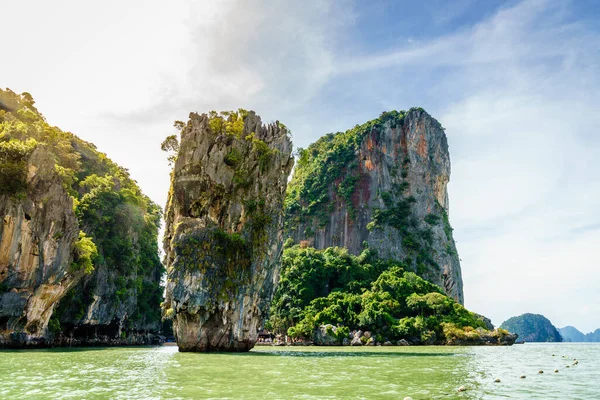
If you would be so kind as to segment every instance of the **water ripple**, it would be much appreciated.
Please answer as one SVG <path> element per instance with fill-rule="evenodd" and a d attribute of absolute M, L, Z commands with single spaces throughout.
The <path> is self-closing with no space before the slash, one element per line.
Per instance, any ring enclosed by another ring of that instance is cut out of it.
<path fill-rule="evenodd" d="M 178 353 L 175 347 L 60 349 L 24 351 L 0 351 L 0 399 L 106 399 L 173 399 L 224 398 L 266 399 L 275 398 L 305 399 L 344 398 L 367 399 L 373 398 L 454 399 L 581 399 L 600 398 L 600 386 L 597 373 L 600 368 L 600 344 L 528 344 L 509 347 L 451 347 L 295 348 L 262 347 L 246 354 L 206 354 Z M 461 384 L 468 389 L 464 392 L 456 392 Z M 574 357 L 581 362 L 572 366 Z M 494 378 L 501 378 L 501 383 L 494 383 Z"/>

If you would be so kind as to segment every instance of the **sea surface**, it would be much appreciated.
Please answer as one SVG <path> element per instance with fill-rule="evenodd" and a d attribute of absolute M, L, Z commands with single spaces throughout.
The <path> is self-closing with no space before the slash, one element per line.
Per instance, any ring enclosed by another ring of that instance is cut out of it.
<path fill-rule="evenodd" d="M 363 348 L 337 347 L 258 347 L 249 353 L 237 354 L 209 354 L 179 353 L 176 347 L 135 347 L 53 349 L 43 350 L 0 351 L 0 399 L 191 399 L 214 398 L 280 399 L 375 398 L 404 399 L 407 395 L 415 399 L 600 399 L 600 344 L 565 344 L 528 344 L 505 347 L 376 347 Z M 456 391 L 463 385 L 465 392 Z"/>

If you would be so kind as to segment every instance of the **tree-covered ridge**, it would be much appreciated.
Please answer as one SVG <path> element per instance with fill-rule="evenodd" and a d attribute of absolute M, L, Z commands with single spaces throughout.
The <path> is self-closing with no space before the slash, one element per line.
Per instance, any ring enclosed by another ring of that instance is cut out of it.
<path fill-rule="evenodd" d="M 68 323 L 75 323 L 83 317 L 93 300 L 94 295 L 103 295 L 102 300 L 109 304 L 108 308 L 115 312 L 126 298 L 131 304 L 127 312 L 131 320 L 160 323 L 159 305 L 162 298 L 162 289 L 159 284 L 163 269 L 158 256 L 157 238 L 162 210 L 144 194 L 125 168 L 118 166 L 92 144 L 49 124 L 35 106 L 32 96 L 27 93 L 17 94 L 8 89 L 0 90 L 0 182 L 12 182 L 11 186 L 2 185 L 2 194 L 25 196 L 23 184 L 26 177 L 24 158 L 34 147 L 41 147 L 54 156 L 56 171 L 62 179 L 63 185 L 73 199 L 73 204 L 82 232 L 74 248 L 75 258 L 72 268 L 85 270 L 90 274 L 63 299 L 51 322 L 51 326 L 56 330 L 60 330 L 59 318 Z M 97 270 L 105 267 L 109 277 L 103 276 L 103 290 L 97 287 Z"/>
<path fill-rule="evenodd" d="M 513 317 L 510 318 L 501 324 L 501 328 L 519 335 L 519 340 L 529 342 L 562 342 L 563 339 L 556 327 L 544 316 L 539 314 L 526 313 L 519 316 Z"/>
<path fill-rule="evenodd" d="M 596 329 L 594 332 L 590 332 L 586 334 L 583 333 L 574 327 L 572 326 L 567 326 L 558 329 L 561 336 L 565 342 L 600 342 L 600 329 Z"/>
<path fill-rule="evenodd" d="M 319 325 L 330 324 L 346 327 L 350 330 L 358 329 L 370 331 L 377 335 L 378 341 L 405 339 L 413 343 L 453 343 L 458 340 L 478 339 L 483 333 L 486 325 L 481 319 L 444 294 L 441 288 L 424 280 L 411 272 L 407 272 L 403 263 L 380 259 L 368 249 L 358 256 L 350 255 L 345 248 L 330 248 L 322 250 L 295 245 L 284 250 L 279 286 L 273 301 L 268 326 L 275 331 L 297 337 L 311 338 L 314 331 Z"/>

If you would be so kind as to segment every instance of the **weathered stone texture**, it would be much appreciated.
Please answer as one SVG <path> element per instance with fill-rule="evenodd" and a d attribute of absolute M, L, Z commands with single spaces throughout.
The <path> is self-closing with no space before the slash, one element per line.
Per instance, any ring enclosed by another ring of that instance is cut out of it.
<path fill-rule="evenodd" d="M 73 211 L 72 199 L 63 187 L 59 177 L 55 173 L 53 156 L 42 148 L 38 148 L 29 156 L 28 165 L 27 190 L 24 196 L 6 195 L 0 196 L 0 215 L 3 219 L 0 228 L 0 345 L 18 347 L 44 345 L 47 340 L 47 326 L 55 306 L 64 295 L 82 276 L 84 271 L 70 273 L 69 269 L 72 259 L 72 246 L 79 233 L 78 223 Z"/>
<path fill-rule="evenodd" d="M 393 127 L 389 120 L 379 129 L 374 129 L 364 137 L 355 158 L 358 163 L 358 183 L 352 197 L 352 206 L 356 212 L 352 219 L 348 204 L 336 194 L 336 186 L 347 177 L 341 176 L 330 188 L 328 194 L 333 204 L 328 213 L 328 218 L 325 223 L 317 218 L 305 220 L 287 230 L 286 235 L 293 238 L 296 243 L 306 242 L 319 249 L 335 246 L 345 247 L 353 254 L 359 254 L 366 246 L 376 251 L 381 258 L 404 260 L 411 257 L 416 272 L 424 278 L 442 287 L 446 293 L 460 303 L 464 303 L 462 278 L 459 259 L 448 218 L 449 206 L 447 187 L 450 176 L 450 160 L 446 135 L 440 123 L 421 109 L 410 109 L 401 124 Z M 388 193 L 394 202 L 412 197 L 410 220 L 415 221 L 415 228 L 408 228 L 413 235 L 431 228 L 432 236 L 426 252 L 434 262 L 426 263 L 425 269 L 418 267 L 415 254 L 411 254 L 403 243 L 405 234 L 396 228 L 382 224 L 376 229 L 367 229 L 376 209 L 387 209 L 382 193 Z M 429 224 L 424 220 L 429 214 L 437 218 L 435 223 Z M 402 184 L 407 186 L 403 191 L 398 189 Z M 347 174 L 355 173 L 348 168 Z"/>
<path fill-rule="evenodd" d="M 243 132 L 237 135 L 215 132 L 210 128 L 208 115 L 190 114 L 190 119 L 182 133 L 179 151 L 172 175 L 172 185 L 166 212 L 166 227 L 164 245 L 168 278 L 164 314 L 173 318 L 173 327 L 180 351 L 247 351 L 255 345 L 259 326 L 266 314 L 276 285 L 283 242 L 283 215 L 282 206 L 289 174 L 293 166 L 292 145 L 285 128 L 277 124 L 263 125 L 259 117 L 251 112 L 245 117 Z"/>

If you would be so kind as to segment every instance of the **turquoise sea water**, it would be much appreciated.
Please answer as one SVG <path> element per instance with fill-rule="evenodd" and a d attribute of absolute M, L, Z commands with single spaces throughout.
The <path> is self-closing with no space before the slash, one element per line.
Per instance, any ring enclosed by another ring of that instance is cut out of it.
<path fill-rule="evenodd" d="M 600 399 L 600 344 L 526 344 L 509 347 L 378 347 L 360 348 L 338 347 L 258 347 L 246 354 L 207 354 L 179 353 L 176 347 L 100 348 L 0 351 L 0 399 L 176 399 L 229 398 L 268 399 L 379 398 L 402 399 L 406 396 L 421 399 Z M 465 392 L 456 392 L 461 385 L 467 387 Z M 494 383 L 494 378 L 501 378 L 501 383 Z M 580 364 L 572 365 L 575 357 Z"/>

